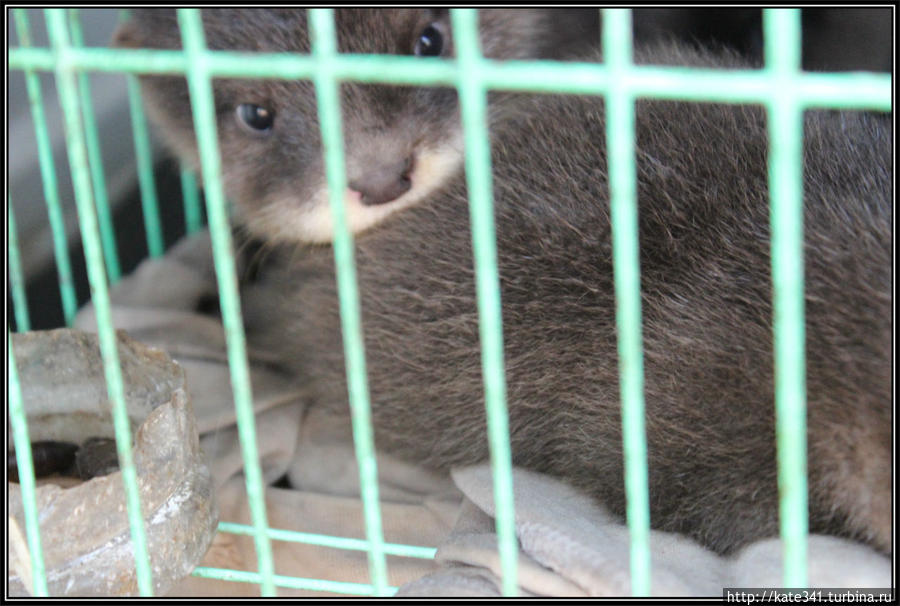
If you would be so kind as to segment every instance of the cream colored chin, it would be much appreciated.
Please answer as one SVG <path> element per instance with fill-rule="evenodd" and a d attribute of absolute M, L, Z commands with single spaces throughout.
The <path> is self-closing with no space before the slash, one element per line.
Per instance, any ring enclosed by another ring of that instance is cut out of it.
<path fill-rule="evenodd" d="M 456 140 L 451 143 L 434 150 L 423 150 L 417 159 L 417 168 L 411 177 L 413 186 L 407 193 L 393 201 L 381 205 L 369 206 L 361 204 L 357 193 L 346 190 L 344 198 L 347 224 L 351 232 L 359 233 L 376 225 L 394 212 L 407 208 L 423 200 L 449 180 L 461 166 L 462 160 L 461 147 Z M 274 242 L 300 242 L 325 243 L 333 240 L 334 229 L 327 188 L 322 187 L 311 199 L 299 206 L 295 197 L 285 196 L 268 205 L 265 210 L 245 219 L 250 230 Z"/>

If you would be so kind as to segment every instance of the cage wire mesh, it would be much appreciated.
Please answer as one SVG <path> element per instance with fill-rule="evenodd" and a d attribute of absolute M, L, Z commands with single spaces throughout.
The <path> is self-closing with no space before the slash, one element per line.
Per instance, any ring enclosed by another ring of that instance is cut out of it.
<path fill-rule="evenodd" d="M 127 74 L 149 254 L 163 254 L 146 122 L 141 109 L 138 73 L 183 74 L 188 80 L 201 157 L 204 190 L 252 518 L 252 526 L 221 522 L 218 531 L 253 535 L 258 557 L 258 572 L 197 568 L 194 575 L 260 584 L 262 595 L 275 595 L 277 586 L 364 595 L 390 595 L 397 589 L 388 585 L 386 554 L 432 558 L 434 549 L 386 543 L 382 534 L 376 467 L 351 233 L 348 229 L 341 196 L 345 183 L 338 87 L 342 80 L 457 87 L 463 122 L 482 349 L 482 362 L 504 595 L 515 595 L 517 560 L 496 247 L 492 212 L 490 155 L 485 124 L 486 92 L 490 89 L 599 95 L 606 98 L 623 428 L 633 596 L 650 594 L 649 514 L 643 404 L 640 295 L 637 238 L 634 108 L 638 97 L 764 105 L 768 111 L 776 388 L 776 423 L 781 532 L 784 543 L 784 586 L 805 587 L 807 518 L 802 226 L 802 113 L 808 107 L 891 110 L 891 84 L 889 75 L 801 73 L 798 9 L 767 9 L 764 14 L 765 67 L 759 70 L 730 71 L 633 65 L 631 58 L 631 23 L 628 9 L 603 9 L 603 64 L 526 61 L 493 62 L 482 57 L 478 48 L 476 10 L 452 9 L 457 48 L 456 60 L 337 54 L 332 9 L 310 10 L 311 55 L 246 54 L 206 50 L 198 9 L 178 9 L 184 51 L 84 48 L 76 10 L 46 9 L 49 48 L 32 47 L 25 10 L 13 11 L 20 46 L 8 50 L 8 68 L 24 71 L 32 110 L 66 322 L 70 324 L 76 309 L 55 178 L 37 72 L 54 73 L 63 112 L 68 154 L 110 399 L 114 404 L 116 439 L 128 500 L 140 595 L 152 595 L 152 578 L 136 482 L 107 286 L 120 275 L 86 73 L 100 71 Z M 268 526 L 257 449 L 241 310 L 216 137 L 211 77 L 309 79 L 315 83 L 334 223 L 334 251 L 353 425 L 367 535 L 364 540 L 279 530 Z M 274 539 L 367 551 L 371 581 L 369 585 L 276 576 L 270 543 Z M 11 342 L 8 349 L 10 414 L 18 457 L 35 596 L 48 595 L 36 515 L 34 475 Z M 12 209 L 8 201 L 9 267 L 17 330 L 29 329 Z M 198 186 L 189 171 L 182 171 L 188 232 L 200 229 Z"/>

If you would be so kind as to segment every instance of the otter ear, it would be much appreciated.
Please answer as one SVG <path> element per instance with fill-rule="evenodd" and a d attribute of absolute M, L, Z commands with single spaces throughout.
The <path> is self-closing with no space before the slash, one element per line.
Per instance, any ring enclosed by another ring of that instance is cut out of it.
<path fill-rule="evenodd" d="M 121 48 L 180 48 L 180 35 L 175 10 L 154 8 L 155 9 L 133 9 L 129 19 L 118 27 L 114 34 L 112 42 L 113 46 Z"/>

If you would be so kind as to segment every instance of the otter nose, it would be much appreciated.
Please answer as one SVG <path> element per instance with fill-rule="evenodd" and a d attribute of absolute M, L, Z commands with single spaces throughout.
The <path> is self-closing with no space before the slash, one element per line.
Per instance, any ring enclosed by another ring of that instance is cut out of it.
<path fill-rule="evenodd" d="M 361 194 L 361 202 L 366 205 L 377 205 L 386 203 L 396 199 L 408 191 L 411 187 L 412 156 L 410 156 L 401 161 L 384 165 L 368 171 L 356 178 L 351 179 L 348 184 L 350 188 Z"/>

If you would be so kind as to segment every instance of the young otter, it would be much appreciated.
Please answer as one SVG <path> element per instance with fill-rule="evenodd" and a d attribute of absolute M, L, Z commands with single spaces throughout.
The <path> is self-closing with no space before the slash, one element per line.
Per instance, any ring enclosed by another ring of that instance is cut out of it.
<path fill-rule="evenodd" d="M 252 233 L 269 241 L 331 241 L 332 234 L 314 90 L 311 81 L 216 79 L 214 90 L 225 189 L 242 213 L 241 223 Z M 341 86 L 346 161 L 348 222 L 353 231 L 365 230 L 395 211 L 421 201 L 462 168 L 462 145 L 456 93 L 453 88 L 425 88 L 347 83 Z M 480 11 L 481 44 L 484 55 L 500 59 L 559 58 L 596 42 L 599 19 L 598 10 L 498 9 Z M 339 52 L 449 57 L 455 53 L 448 9 L 339 9 L 334 12 Z M 201 12 L 207 48 L 250 51 L 310 53 L 305 9 L 205 9 Z M 168 144 L 197 168 L 199 161 L 187 86 L 184 77 L 141 77 L 149 112 L 160 126 Z M 126 47 L 181 48 L 180 34 L 174 9 L 140 9 L 116 34 L 115 44 Z M 494 120 L 502 116 L 506 95 L 495 94 L 491 106 Z"/>
<path fill-rule="evenodd" d="M 687 534 L 720 553 L 728 553 L 756 539 L 778 535 L 778 495 L 776 479 L 766 115 L 760 107 L 654 101 L 637 102 L 637 147 L 646 409 L 652 527 Z M 515 124 L 493 136 L 493 167 L 513 463 L 566 478 L 622 514 L 625 508 L 603 103 L 599 98 L 535 96 Z M 856 537 L 886 552 L 891 552 L 891 138 L 883 120 L 862 113 L 807 112 L 805 123 L 805 250 L 807 349 L 809 507 L 811 531 Z M 357 238 L 357 267 L 377 447 L 437 469 L 488 460 L 470 231 L 464 182 L 459 178 L 447 189 Z M 245 286 L 244 307 L 249 341 L 280 354 L 284 366 L 310 389 L 312 401 L 347 415 L 347 399 L 332 254 L 328 247 L 287 247 L 266 257 L 255 282 Z M 638 58 L 728 67 L 739 62 L 666 47 Z"/>
<path fill-rule="evenodd" d="M 654 528 L 687 533 L 722 554 L 778 531 L 774 425 L 765 114 L 759 107 L 640 101 L 637 108 L 638 180 L 651 519 Z M 492 133 L 495 195 L 511 437 L 515 464 L 567 478 L 623 514 L 624 500 L 603 104 L 599 98 L 541 96 L 503 106 L 505 127 Z M 810 522 L 812 531 L 854 536 L 889 553 L 891 530 L 891 269 L 890 137 L 884 122 L 858 113 L 807 112 L 805 135 L 805 198 Z M 366 212 L 407 207 L 357 238 L 357 267 L 377 446 L 438 470 L 488 459 L 466 189 L 455 167 L 419 190 L 414 167 L 410 193 L 380 205 L 349 204 L 370 218 L 352 225 L 358 231 L 383 219 Z M 244 221 L 270 244 L 255 281 L 245 285 L 243 300 L 249 343 L 269 349 L 310 391 L 311 400 L 340 414 L 348 413 L 332 253 L 329 247 L 276 243 L 327 239 L 331 226 L 315 219 L 324 199 L 313 93 L 308 83 L 270 81 L 257 86 L 266 98 L 244 98 L 251 86 L 224 81 L 216 85 L 226 188 L 244 207 Z M 354 154 L 388 145 L 353 145 L 368 133 L 365 116 L 381 115 L 378 134 L 392 133 L 390 115 L 405 117 L 399 137 L 430 131 L 428 146 L 448 150 L 458 165 L 456 96 L 447 91 L 351 85 L 343 87 L 348 176 L 351 187 L 365 162 Z M 305 20 L 285 11 L 265 20 L 268 34 L 211 10 L 204 20 L 209 46 L 239 48 L 250 39 L 295 50 L 305 48 Z M 339 43 L 344 50 L 410 52 L 429 25 L 411 18 L 405 43 L 371 33 L 403 19 L 374 12 L 360 18 L 338 10 Z M 194 153 L 185 87 L 178 79 L 147 78 L 145 88 L 168 135 L 183 153 Z M 741 67 L 739 61 L 666 46 L 636 58 L 642 62 Z M 270 109 L 290 126 L 289 135 L 246 136 L 240 121 L 262 117 L 239 109 L 247 104 Z M 162 36 L 160 46 L 177 46 L 173 23 L 153 18 L 121 39 Z M 482 41 L 487 53 L 504 54 L 491 39 Z M 484 15 L 482 30 L 504 25 Z"/>

